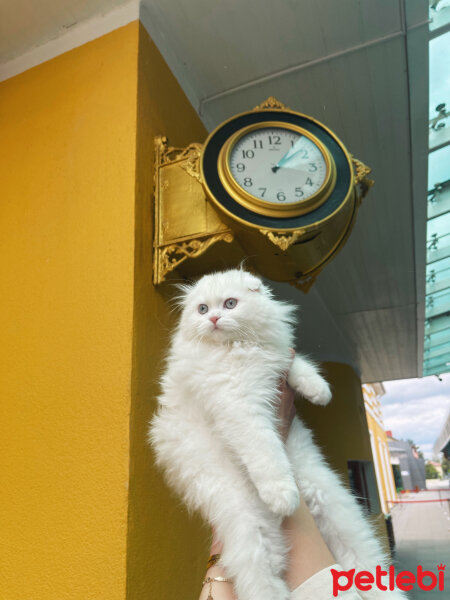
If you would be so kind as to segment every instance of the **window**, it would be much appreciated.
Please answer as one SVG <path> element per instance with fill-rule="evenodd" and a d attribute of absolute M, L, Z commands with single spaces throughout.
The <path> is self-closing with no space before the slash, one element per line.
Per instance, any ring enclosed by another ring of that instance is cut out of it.
<path fill-rule="evenodd" d="M 350 486 L 358 501 L 369 513 L 380 513 L 380 507 L 377 487 L 372 461 L 364 461 L 352 460 L 347 462 Z"/>

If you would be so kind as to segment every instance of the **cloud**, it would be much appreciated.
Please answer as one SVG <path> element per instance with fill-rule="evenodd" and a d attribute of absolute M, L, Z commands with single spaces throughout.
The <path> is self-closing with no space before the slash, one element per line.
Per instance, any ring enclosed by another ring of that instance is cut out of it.
<path fill-rule="evenodd" d="M 432 458 L 434 444 L 445 423 L 450 407 L 450 374 L 445 374 L 441 383 L 437 378 L 431 377 L 427 378 L 385 382 L 386 395 L 381 398 L 382 412 L 386 429 L 392 430 L 393 436 L 400 439 L 412 439 L 422 450 L 426 458 Z"/>
<path fill-rule="evenodd" d="M 409 401 L 415 398 L 431 397 L 445 394 L 450 400 L 450 374 L 445 374 L 441 376 L 442 382 L 433 376 L 420 379 L 412 379 L 383 382 L 386 392 L 385 396 L 383 396 L 383 404 L 388 404 L 392 402 Z"/>

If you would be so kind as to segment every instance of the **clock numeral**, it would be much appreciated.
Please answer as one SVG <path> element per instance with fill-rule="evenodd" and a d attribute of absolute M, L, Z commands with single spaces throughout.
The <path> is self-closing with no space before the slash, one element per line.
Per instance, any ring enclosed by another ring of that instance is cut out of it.
<path fill-rule="evenodd" d="M 278 192 L 277 195 L 277 199 L 280 201 L 284 201 L 286 200 L 286 196 L 285 196 L 284 192 Z"/>
<path fill-rule="evenodd" d="M 309 163 L 310 166 L 309 171 L 309 172 L 313 172 L 317 171 L 317 167 L 315 163 Z"/>
<path fill-rule="evenodd" d="M 263 141 L 261 140 L 253 140 L 253 145 L 254 149 L 262 149 L 263 147 Z"/>
<path fill-rule="evenodd" d="M 305 184 L 308 185 L 312 186 L 313 184 L 312 180 L 310 180 L 312 179 L 308 177 L 306 180 Z"/>
<path fill-rule="evenodd" d="M 305 159 L 309 158 L 309 155 L 307 150 L 301 150 L 301 158 Z"/>
<path fill-rule="evenodd" d="M 241 172 L 245 171 L 245 165 L 242 163 L 237 163 L 236 166 L 236 170 L 241 173 Z"/>
<path fill-rule="evenodd" d="M 252 158 L 254 157 L 254 153 L 253 150 L 242 150 L 243 159 L 244 158 Z"/>
<path fill-rule="evenodd" d="M 277 135 L 271 135 L 273 136 L 268 136 L 270 146 L 271 145 L 280 145 L 281 143 L 281 137 Z"/>
<path fill-rule="evenodd" d="M 266 187 L 261 187 L 257 189 L 261 190 L 261 197 L 263 198 L 267 189 Z"/>
<path fill-rule="evenodd" d="M 300 198 L 304 196 L 304 193 L 301 187 L 296 187 L 295 190 L 295 196 Z"/>
<path fill-rule="evenodd" d="M 251 187 L 253 184 L 252 179 L 250 177 L 246 177 L 245 179 L 244 177 L 244 185 L 247 187 Z"/>

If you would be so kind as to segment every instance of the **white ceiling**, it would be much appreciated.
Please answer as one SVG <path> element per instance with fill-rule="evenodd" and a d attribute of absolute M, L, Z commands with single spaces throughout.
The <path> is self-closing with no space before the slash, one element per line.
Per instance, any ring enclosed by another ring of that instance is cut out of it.
<path fill-rule="evenodd" d="M 336 132 L 351 152 L 371 166 L 376 184 L 364 202 L 354 230 L 345 248 L 321 275 L 312 291 L 306 297 L 289 286 L 276 286 L 281 293 L 302 305 L 303 322 L 299 345 L 320 360 L 340 360 L 355 365 L 365 382 L 419 376 L 423 357 L 423 317 L 425 256 L 428 89 L 427 30 L 428 0 L 209 0 L 142 0 L 141 19 L 209 130 L 233 114 L 250 109 L 272 94 L 292 108 L 314 116 Z M 47 0 L 43 2 L 0 0 L 0 61 L 10 59 L 33 46 L 53 38 L 69 25 L 118 5 L 120 1 Z"/>
<path fill-rule="evenodd" d="M 0 0 L 0 63 L 8 61 L 24 53 L 34 47 L 45 43 L 62 35 L 77 24 L 98 15 L 109 11 L 115 7 L 126 3 L 128 0 L 38 0 Z"/>

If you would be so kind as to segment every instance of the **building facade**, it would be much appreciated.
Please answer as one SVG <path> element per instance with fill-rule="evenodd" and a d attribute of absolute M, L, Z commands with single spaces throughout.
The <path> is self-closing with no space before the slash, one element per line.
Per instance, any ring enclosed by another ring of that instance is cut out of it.
<path fill-rule="evenodd" d="M 384 386 L 380 383 L 373 384 L 364 384 L 362 387 L 366 414 L 374 465 L 380 498 L 380 502 L 382 510 L 385 514 L 389 513 L 392 506 L 391 501 L 396 500 L 397 496 L 396 488 L 391 463 L 391 457 L 388 442 L 388 438 L 386 434 L 381 409 L 380 397 L 385 393 Z"/>
<path fill-rule="evenodd" d="M 415 447 L 408 441 L 398 440 L 390 436 L 388 440 L 389 449 L 391 454 L 393 467 L 397 488 L 404 490 L 418 490 L 426 488 L 425 475 L 425 464 L 424 460 L 418 453 Z"/>

